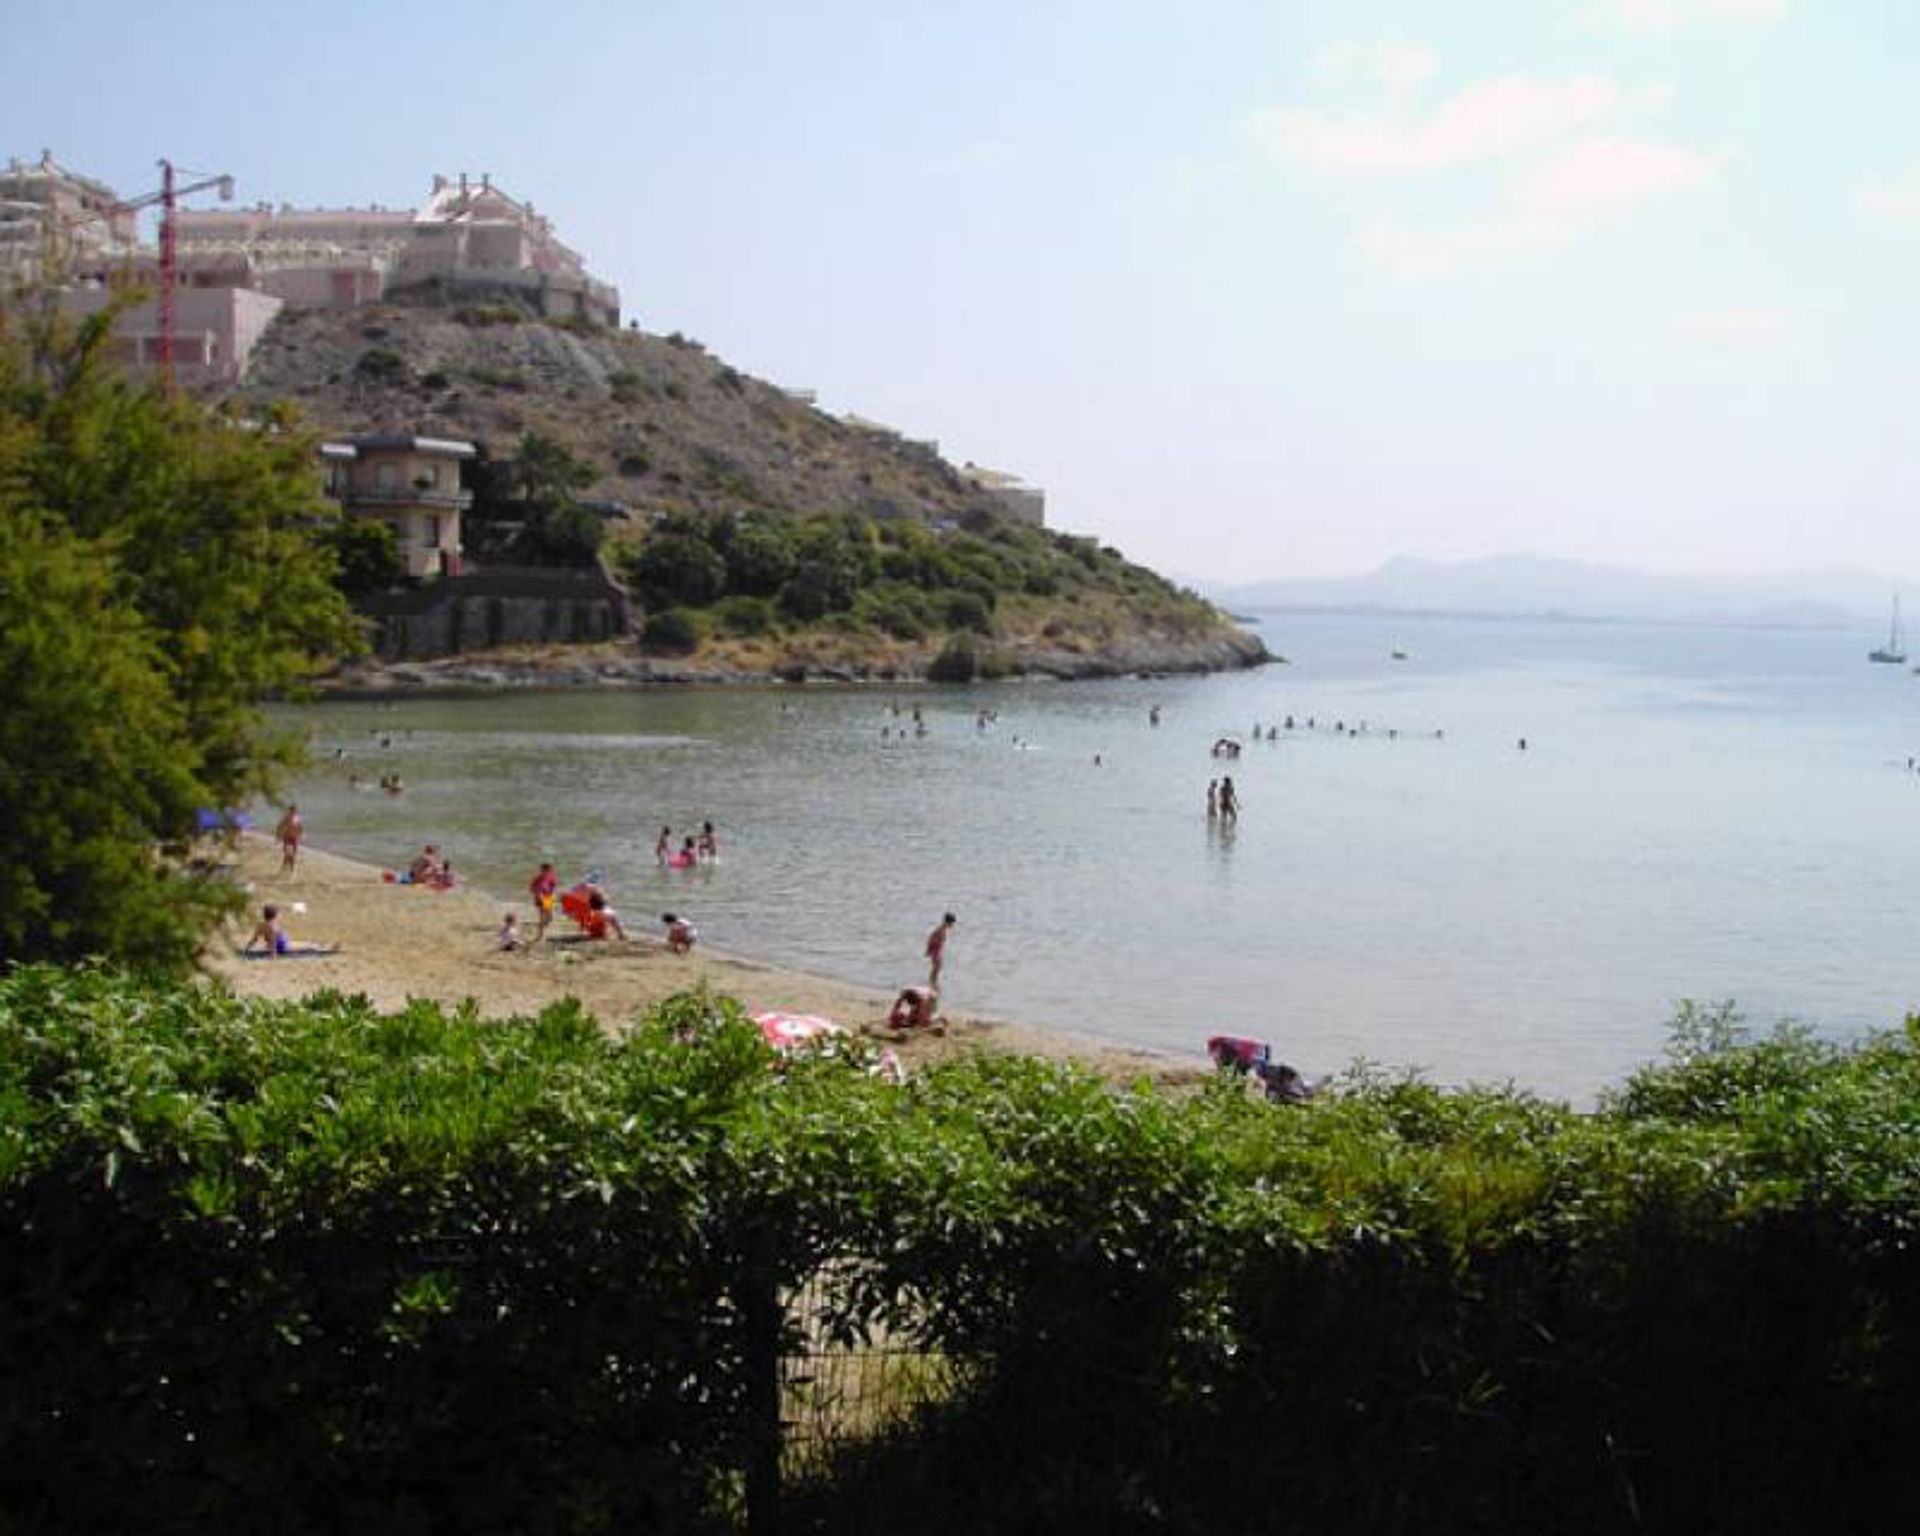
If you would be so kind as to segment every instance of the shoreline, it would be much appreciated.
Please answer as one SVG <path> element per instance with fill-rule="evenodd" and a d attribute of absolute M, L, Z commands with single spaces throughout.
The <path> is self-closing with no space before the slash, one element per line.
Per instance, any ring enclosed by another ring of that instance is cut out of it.
<path fill-rule="evenodd" d="M 1190 1084 L 1208 1076 L 1209 1066 L 1039 1026 L 962 1012 L 947 1015 L 945 1034 L 887 1032 L 883 1023 L 894 997 L 873 988 L 697 946 L 690 955 L 676 956 L 636 918 L 627 941 L 586 942 L 575 938 L 565 917 L 556 917 L 546 942 L 508 953 L 494 947 L 502 913 L 514 910 L 531 937 L 529 902 L 462 886 L 448 892 L 384 882 L 377 867 L 304 846 L 296 873 L 282 877 L 277 840 L 248 831 L 236 848 L 235 874 L 248 893 L 248 908 L 208 942 L 203 967 L 241 995 L 294 1001 L 324 987 L 366 996 L 385 1011 L 419 998 L 452 1007 L 471 1001 L 485 1019 L 527 1015 L 572 996 L 611 1034 L 669 996 L 706 983 L 715 993 L 736 998 L 750 1013 L 773 1009 L 826 1016 L 891 1048 L 907 1068 L 980 1050 L 1078 1063 L 1115 1084 L 1147 1078 L 1165 1087 Z M 277 902 L 293 939 L 341 945 L 336 955 L 245 959 L 238 952 L 265 902 Z"/>
<path fill-rule="evenodd" d="M 648 655 L 624 643 L 605 642 L 593 645 L 513 646 L 430 657 L 357 660 L 316 681 L 316 690 L 325 697 L 361 699 L 488 691 L 567 690 L 582 688 L 735 687 L 966 685 L 938 682 L 925 675 L 933 654 L 899 648 L 863 654 L 844 646 L 815 645 L 772 655 L 733 650 L 686 658 Z M 993 681 L 1055 682 L 1204 675 L 1285 663 L 1258 637 L 1234 631 L 1205 640 L 1125 640 L 1090 654 L 1051 647 L 1010 645 L 1006 654 L 1017 663 Z"/>

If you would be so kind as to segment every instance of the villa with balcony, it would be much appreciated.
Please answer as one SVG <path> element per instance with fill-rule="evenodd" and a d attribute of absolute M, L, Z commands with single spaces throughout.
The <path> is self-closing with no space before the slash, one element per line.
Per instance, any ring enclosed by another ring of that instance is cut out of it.
<path fill-rule="evenodd" d="M 473 498 L 460 484 L 460 463 L 477 455 L 474 444 L 452 440 L 400 435 L 369 435 L 321 445 L 326 491 L 350 516 L 378 518 L 394 529 L 403 568 L 411 579 L 459 575 L 461 565 L 461 514 Z"/>

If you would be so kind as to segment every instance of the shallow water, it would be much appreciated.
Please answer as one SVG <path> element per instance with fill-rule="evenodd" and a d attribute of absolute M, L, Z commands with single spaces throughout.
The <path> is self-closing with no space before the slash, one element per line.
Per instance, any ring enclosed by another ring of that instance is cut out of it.
<path fill-rule="evenodd" d="M 921 939 L 946 908 L 960 914 L 945 977 L 950 1005 L 1195 1057 L 1208 1033 L 1254 1034 L 1311 1073 L 1363 1057 L 1455 1080 L 1511 1080 L 1581 1100 L 1659 1052 L 1678 1000 L 1735 998 L 1758 1024 L 1793 1015 L 1839 1035 L 1894 1022 L 1920 999 L 1907 951 L 1914 918 L 1912 839 L 1920 809 L 1920 676 L 1864 661 L 1873 637 L 1837 632 L 1275 614 L 1261 632 L 1291 663 L 1227 677 L 937 689 L 605 692 L 332 703 L 297 712 L 313 732 L 317 768 L 294 788 L 316 846 L 396 865 L 432 840 L 481 888 L 516 896 L 542 856 L 569 877 L 598 868 L 630 921 L 686 912 L 714 946 L 886 988 L 919 978 Z M 662 823 L 679 839 L 708 817 L 720 828 L 721 863 L 686 873 L 659 870 L 652 849 Z M 1244 807 L 1235 829 L 1207 822 L 1204 788 L 1223 771 L 1233 775 Z M 1220 763 L 1208 746 L 1291 714 L 1296 728 Z M 404 775 L 404 796 L 348 788 L 348 772 Z"/>

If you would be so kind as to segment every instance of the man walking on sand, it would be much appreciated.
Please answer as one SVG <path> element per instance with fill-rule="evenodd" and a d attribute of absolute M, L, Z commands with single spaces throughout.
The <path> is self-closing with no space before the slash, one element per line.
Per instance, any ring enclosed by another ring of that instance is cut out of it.
<path fill-rule="evenodd" d="M 925 944 L 925 955 L 929 963 L 929 988 L 938 992 L 945 948 L 950 932 L 957 921 L 955 914 L 948 912 L 929 934 Z"/>

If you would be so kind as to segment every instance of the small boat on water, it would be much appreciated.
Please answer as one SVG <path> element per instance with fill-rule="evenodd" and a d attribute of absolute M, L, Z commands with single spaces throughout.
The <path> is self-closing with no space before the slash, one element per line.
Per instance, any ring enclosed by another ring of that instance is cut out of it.
<path fill-rule="evenodd" d="M 1402 649 L 1395 647 L 1390 652 L 1390 659 L 1397 661 L 1403 661 L 1408 659 L 1408 653 Z"/>
<path fill-rule="evenodd" d="M 1889 636 L 1885 646 L 1874 649 L 1868 653 L 1868 660 L 1874 663 L 1903 664 L 1907 659 L 1903 644 L 1898 596 L 1893 599 Z"/>

